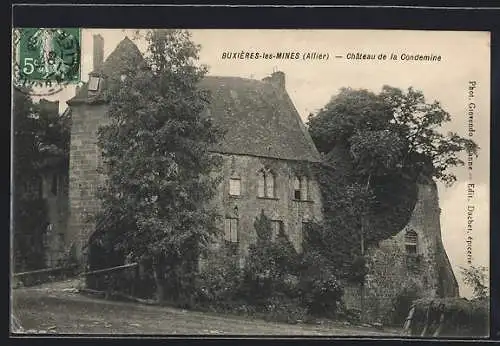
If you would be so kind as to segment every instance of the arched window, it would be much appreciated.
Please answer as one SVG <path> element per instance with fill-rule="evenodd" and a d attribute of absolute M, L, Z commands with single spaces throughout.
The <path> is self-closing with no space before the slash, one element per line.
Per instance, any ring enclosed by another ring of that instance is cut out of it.
<path fill-rule="evenodd" d="M 264 170 L 260 170 L 258 173 L 258 197 L 262 197 L 273 198 L 275 197 L 275 175 L 270 171 Z"/>
<path fill-rule="evenodd" d="M 275 178 L 273 173 L 272 172 L 268 172 L 265 174 L 266 188 L 266 197 L 273 198 L 275 197 Z"/>
<path fill-rule="evenodd" d="M 265 175 L 264 171 L 259 171 L 258 174 L 258 197 L 265 197 Z"/>
<path fill-rule="evenodd" d="M 418 235 L 413 229 L 409 230 L 405 233 L 405 248 L 407 253 L 410 254 L 415 254 L 417 253 L 418 239 Z"/>

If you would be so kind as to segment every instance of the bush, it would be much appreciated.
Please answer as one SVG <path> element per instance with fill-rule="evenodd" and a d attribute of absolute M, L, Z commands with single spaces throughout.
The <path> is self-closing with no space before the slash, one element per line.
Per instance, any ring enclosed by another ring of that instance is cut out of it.
<path fill-rule="evenodd" d="M 306 321 L 308 318 L 308 312 L 306 307 L 302 306 L 300 298 L 294 298 L 292 299 L 284 295 L 275 294 L 275 295 L 271 297 L 261 311 L 265 313 L 264 319 L 273 321 L 289 323 L 298 323 Z"/>
<path fill-rule="evenodd" d="M 271 228 L 270 221 L 263 213 L 256 220 L 254 225 L 258 236 L 257 243 L 249 247 L 249 254 L 246 260 L 246 265 L 244 269 L 242 286 L 240 292 L 243 297 L 251 304 L 262 307 L 267 306 L 269 301 L 279 296 L 281 297 L 296 298 L 299 296 L 298 284 L 298 256 L 293 246 L 287 237 L 283 230 L 281 229 L 275 240 L 271 239 Z"/>
<path fill-rule="evenodd" d="M 302 293 L 302 298 L 305 305 L 310 313 L 317 316 L 331 317 L 335 316 L 343 295 L 343 288 L 334 274 L 333 268 L 327 259 L 317 252 L 311 251 L 303 255 L 302 266 L 302 272 L 300 278 L 300 289 Z"/>
<path fill-rule="evenodd" d="M 415 311 L 412 320 L 410 334 L 416 336 L 420 336 L 426 324 L 428 314 L 430 325 L 425 336 L 432 336 L 436 328 L 442 311 L 444 315 L 443 327 L 439 336 L 448 336 L 461 337 L 459 336 L 472 337 L 487 336 L 489 329 L 489 303 L 487 299 L 468 300 L 464 298 L 444 298 L 438 299 L 425 298 L 414 301 Z"/>
<path fill-rule="evenodd" d="M 235 258 L 231 258 L 215 255 L 207 261 L 206 268 L 197 275 L 196 282 L 196 297 L 197 301 L 205 305 L 220 305 L 224 302 L 231 302 L 237 299 L 241 283 L 241 271 L 239 267 L 238 262 Z"/>

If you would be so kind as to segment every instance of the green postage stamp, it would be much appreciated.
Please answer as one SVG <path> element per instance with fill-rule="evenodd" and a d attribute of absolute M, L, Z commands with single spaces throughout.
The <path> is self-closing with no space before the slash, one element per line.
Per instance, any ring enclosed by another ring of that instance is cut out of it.
<path fill-rule="evenodd" d="M 80 28 L 20 28 L 15 30 L 14 37 L 15 62 L 14 63 L 14 84 L 19 89 L 26 90 L 31 93 L 51 94 L 60 90 L 66 85 L 72 83 L 79 83 L 81 76 L 80 66 L 81 60 L 81 55 L 80 51 L 81 41 L 81 35 Z"/>

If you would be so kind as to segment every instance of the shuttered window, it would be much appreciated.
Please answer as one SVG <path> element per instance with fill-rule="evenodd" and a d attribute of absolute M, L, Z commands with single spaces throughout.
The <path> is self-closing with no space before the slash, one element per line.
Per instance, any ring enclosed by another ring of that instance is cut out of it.
<path fill-rule="evenodd" d="M 225 233 L 225 239 L 227 242 L 236 243 L 238 242 L 238 219 L 234 218 L 226 218 L 225 221 L 225 225 L 224 229 Z"/>

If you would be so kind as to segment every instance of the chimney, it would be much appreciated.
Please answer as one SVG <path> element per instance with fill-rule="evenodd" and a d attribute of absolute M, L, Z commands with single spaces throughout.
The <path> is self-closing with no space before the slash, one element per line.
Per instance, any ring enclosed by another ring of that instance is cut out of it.
<path fill-rule="evenodd" d="M 93 71 L 98 71 L 101 67 L 103 63 L 104 57 L 104 41 L 103 37 L 99 34 L 95 35 L 93 35 Z"/>
<path fill-rule="evenodd" d="M 262 80 L 272 84 L 276 87 L 283 90 L 285 89 L 285 73 L 281 71 L 276 71 L 271 74 L 271 76 L 266 77 Z"/>

